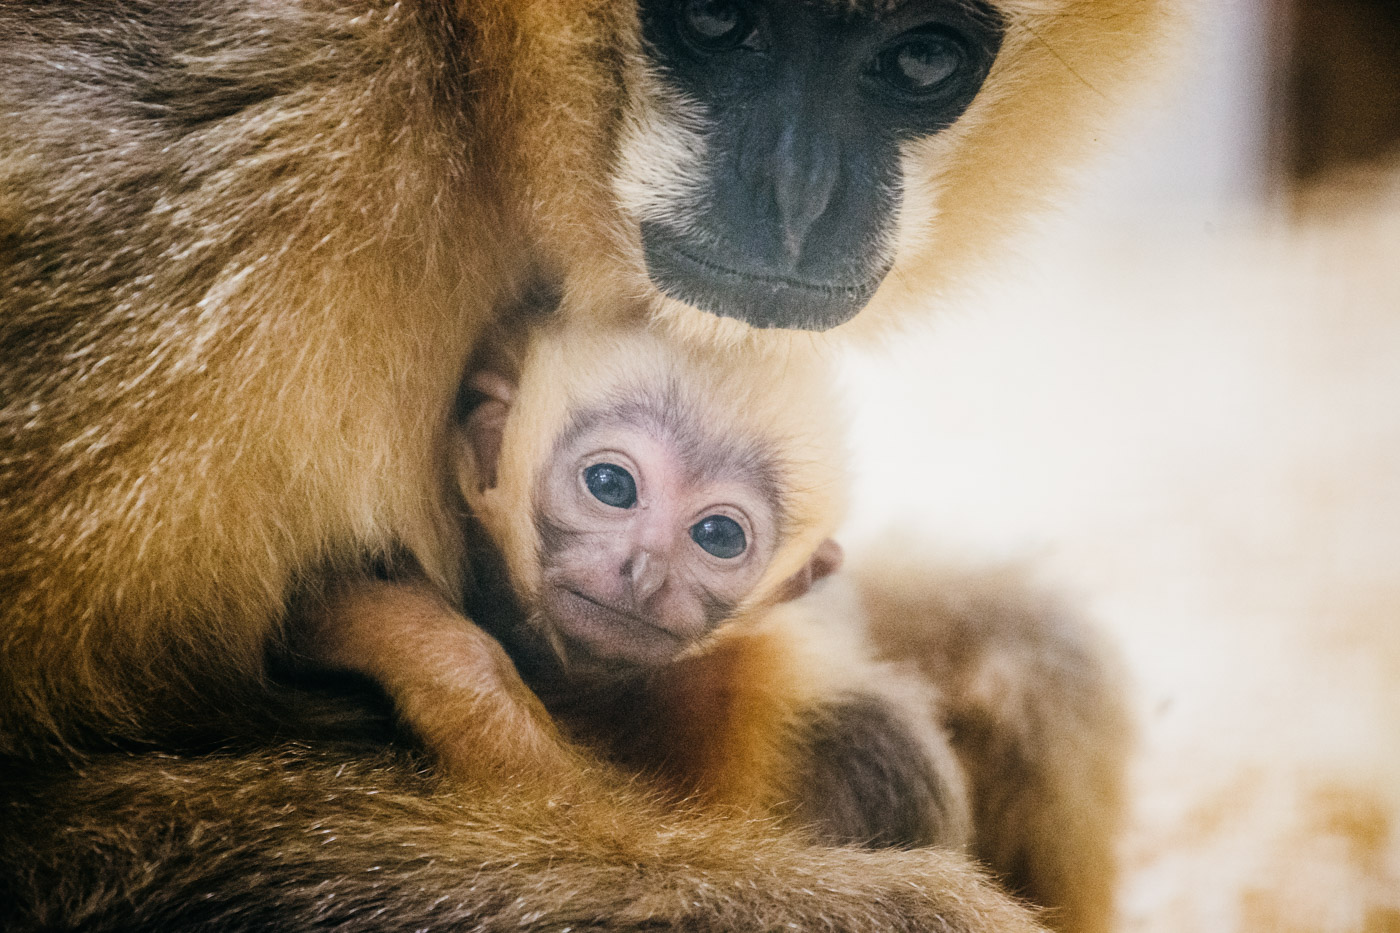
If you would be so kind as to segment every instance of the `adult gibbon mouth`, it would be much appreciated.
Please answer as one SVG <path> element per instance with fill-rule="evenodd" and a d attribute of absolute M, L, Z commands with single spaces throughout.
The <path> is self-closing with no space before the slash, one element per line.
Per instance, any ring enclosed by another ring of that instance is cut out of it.
<path fill-rule="evenodd" d="M 682 249 L 673 234 L 654 224 L 642 223 L 642 243 L 649 277 L 661 293 L 710 313 L 739 320 L 755 327 L 824 331 L 853 319 L 870 301 L 893 263 L 882 262 L 874 274 L 858 281 L 813 282 L 762 271 L 742 271 Z"/>

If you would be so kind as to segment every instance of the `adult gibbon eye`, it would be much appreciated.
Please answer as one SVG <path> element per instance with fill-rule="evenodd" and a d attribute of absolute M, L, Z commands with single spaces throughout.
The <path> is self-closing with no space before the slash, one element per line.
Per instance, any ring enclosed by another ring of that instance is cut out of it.
<path fill-rule="evenodd" d="M 597 500 L 615 508 L 626 509 L 633 507 L 637 502 L 636 483 L 630 473 L 622 467 L 609 463 L 601 463 L 590 466 L 584 470 L 583 476 L 586 487 Z"/>
<path fill-rule="evenodd" d="M 699 50 L 707 52 L 727 51 L 752 42 L 756 30 L 754 18 L 746 8 L 734 0 L 683 0 L 680 6 L 679 17 L 681 31 L 686 41 Z"/>
<path fill-rule="evenodd" d="M 883 82 L 902 96 L 915 98 L 933 95 L 961 70 L 966 60 L 966 53 L 961 43 L 951 36 L 940 32 L 917 32 L 909 35 L 880 53 L 875 60 L 872 71 Z"/>
<path fill-rule="evenodd" d="M 730 559 L 740 556 L 747 548 L 746 536 L 739 523 L 730 518 L 720 515 L 712 515 L 701 520 L 691 527 L 690 534 L 693 540 L 705 551 L 716 557 Z"/>

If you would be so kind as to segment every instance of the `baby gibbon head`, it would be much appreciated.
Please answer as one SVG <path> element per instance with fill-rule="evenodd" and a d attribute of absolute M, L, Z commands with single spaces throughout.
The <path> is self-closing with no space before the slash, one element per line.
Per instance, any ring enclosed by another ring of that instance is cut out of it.
<path fill-rule="evenodd" d="M 840 564 L 840 549 L 829 539 L 842 513 L 844 482 L 842 435 L 827 377 L 815 358 L 758 356 L 683 343 L 670 335 L 642 329 L 610 330 L 572 325 L 541 330 L 532 341 L 516 375 L 485 369 L 471 376 L 471 388 L 484 397 L 463 418 L 458 460 L 460 486 L 475 516 L 504 559 L 510 582 L 530 621 L 565 658 L 612 668 L 663 664 L 704 641 L 722 624 L 796 595 Z"/>

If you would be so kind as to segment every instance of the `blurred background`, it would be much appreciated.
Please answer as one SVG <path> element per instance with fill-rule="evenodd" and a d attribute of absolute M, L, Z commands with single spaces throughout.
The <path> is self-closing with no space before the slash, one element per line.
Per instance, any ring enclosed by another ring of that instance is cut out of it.
<path fill-rule="evenodd" d="M 1124 127 L 1059 216 L 1046 219 L 983 288 L 892 349 L 852 354 L 846 367 L 856 412 L 857 495 L 846 539 L 853 551 L 896 530 L 917 533 L 943 561 L 974 566 L 1010 562 L 1076 600 L 1120 645 L 1133 673 L 1143 732 L 1134 772 L 1134 814 L 1123 848 L 1122 931 L 1400 931 L 1400 4 L 1392 0 L 1204 0 L 1184 56 L 1156 98 L 1127 102 Z"/>

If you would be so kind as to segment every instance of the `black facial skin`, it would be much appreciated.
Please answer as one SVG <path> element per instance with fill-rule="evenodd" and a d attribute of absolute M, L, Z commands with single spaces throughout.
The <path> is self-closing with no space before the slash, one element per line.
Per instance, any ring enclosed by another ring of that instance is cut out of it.
<path fill-rule="evenodd" d="M 640 0 L 642 30 L 647 52 L 664 80 L 704 108 L 710 173 L 697 209 L 687 208 L 683 227 L 645 220 L 640 228 L 649 275 L 661 292 L 705 310 L 762 327 L 824 330 L 847 321 L 866 305 L 893 263 L 893 237 L 901 200 L 900 144 L 944 130 L 965 111 L 990 71 L 1005 30 L 997 11 L 981 0 L 921 0 L 877 4 L 830 0 Z"/>

